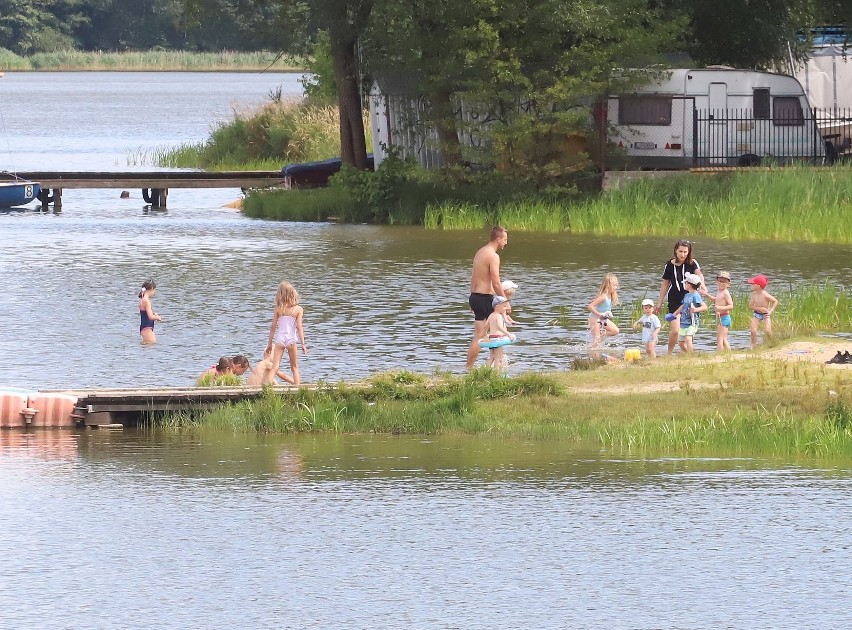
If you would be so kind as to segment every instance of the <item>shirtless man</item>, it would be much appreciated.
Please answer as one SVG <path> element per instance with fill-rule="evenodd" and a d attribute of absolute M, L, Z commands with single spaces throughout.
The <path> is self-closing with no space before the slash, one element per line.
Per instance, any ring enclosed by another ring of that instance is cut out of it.
<path fill-rule="evenodd" d="M 508 241 L 508 231 L 501 227 L 494 227 L 491 231 L 489 243 L 480 248 L 474 256 L 469 303 L 475 319 L 474 336 L 467 353 L 467 369 L 473 368 L 480 350 L 479 339 L 483 337 L 486 331 L 487 319 L 493 310 L 492 302 L 494 295 L 506 296 L 501 284 L 499 269 L 500 263 L 498 252 L 506 246 Z"/>

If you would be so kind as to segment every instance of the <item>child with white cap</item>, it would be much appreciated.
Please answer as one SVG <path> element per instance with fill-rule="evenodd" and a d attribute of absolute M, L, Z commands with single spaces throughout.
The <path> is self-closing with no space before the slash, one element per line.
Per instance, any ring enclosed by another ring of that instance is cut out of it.
<path fill-rule="evenodd" d="M 515 335 L 508 331 L 506 325 L 506 317 L 510 302 L 503 296 L 495 295 L 492 300 L 494 311 L 488 317 L 486 321 L 486 327 L 487 340 L 483 340 L 480 344 L 490 348 L 490 355 L 486 365 L 493 368 L 500 369 L 504 367 L 504 358 L 503 345 L 507 345 L 515 340 Z"/>
<path fill-rule="evenodd" d="M 645 345 L 647 356 L 652 359 L 656 358 L 656 354 L 655 349 L 661 324 L 660 320 L 654 312 L 655 302 L 651 299 L 642 299 L 642 306 L 643 314 L 638 321 L 633 323 L 633 329 L 642 328 L 642 340 Z"/>
<path fill-rule="evenodd" d="M 698 274 L 686 273 L 684 278 L 687 291 L 679 308 L 672 314 L 679 318 L 678 344 L 683 351 L 691 353 L 693 349 L 693 338 L 700 324 L 700 313 L 708 310 L 708 305 L 704 303 L 699 293 L 699 289 L 704 281 Z"/>
<path fill-rule="evenodd" d="M 504 280 L 501 284 L 506 297 L 509 301 L 509 304 L 505 318 L 507 326 L 515 326 L 519 324 L 511 317 L 512 308 L 511 302 L 518 288 L 517 284 L 510 280 Z"/>

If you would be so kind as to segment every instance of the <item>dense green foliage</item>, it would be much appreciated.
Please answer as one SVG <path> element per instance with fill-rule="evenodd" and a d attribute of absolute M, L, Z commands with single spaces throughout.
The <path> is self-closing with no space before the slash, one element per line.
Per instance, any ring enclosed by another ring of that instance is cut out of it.
<path fill-rule="evenodd" d="M 211 133 L 207 141 L 201 144 L 178 147 L 161 158 L 158 163 L 162 166 L 175 167 L 201 167 L 213 170 L 238 170 L 242 164 L 255 167 L 260 163 L 269 164 L 267 168 L 278 169 L 289 163 L 319 160 L 339 155 L 338 116 L 337 109 L 331 105 L 317 106 L 302 102 L 283 101 L 276 93 L 269 101 L 258 108 L 245 111 L 235 111 L 233 120 L 220 124 Z"/>
<path fill-rule="evenodd" d="M 322 221 L 331 218 L 346 222 L 400 224 L 423 224 L 429 208 L 443 205 L 466 204 L 472 207 L 493 207 L 514 199 L 522 200 L 539 192 L 534 183 L 520 180 L 501 172 L 473 171 L 460 167 L 432 171 L 419 168 L 409 161 L 390 156 L 375 172 L 355 170 L 344 166 L 341 173 L 332 178 L 330 187 L 322 189 L 251 191 L 245 200 L 244 211 L 250 217 L 302 221 Z M 552 187 L 546 194 L 564 200 L 580 198 L 595 186 L 595 180 L 578 173 L 572 181 L 560 180 L 560 185 Z"/>
<path fill-rule="evenodd" d="M 0 47 L 21 55 L 75 48 L 83 50 L 132 50 L 165 49 L 197 51 L 286 49 L 291 52 L 304 52 L 307 38 L 295 23 L 285 24 L 279 20 L 279 3 L 256 0 L 0 0 Z"/>

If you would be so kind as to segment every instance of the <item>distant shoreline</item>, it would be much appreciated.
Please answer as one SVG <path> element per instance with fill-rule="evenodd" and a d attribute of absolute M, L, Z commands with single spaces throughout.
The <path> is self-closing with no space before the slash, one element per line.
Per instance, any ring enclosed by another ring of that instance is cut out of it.
<path fill-rule="evenodd" d="M 213 52 L 160 51 L 140 51 L 130 52 L 66 50 L 23 57 L 5 51 L 0 54 L 0 73 L 25 72 L 265 72 L 307 72 L 307 62 L 305 58 L 287 56 L 275 61 L 278 53 L 270 51 L 242 52 L 225 51 Z"/>

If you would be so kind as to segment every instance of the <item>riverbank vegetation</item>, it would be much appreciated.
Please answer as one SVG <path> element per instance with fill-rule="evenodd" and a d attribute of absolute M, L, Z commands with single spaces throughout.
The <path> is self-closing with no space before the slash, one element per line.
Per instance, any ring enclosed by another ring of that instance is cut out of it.
<path fill-rule="evenodd" d="M 504 225 L 509 229 L 534 229 L 540 231 L 569 231 L 575 233 L 621 235 L 658 235 L 685 234 L 735 240 L 756 239 L 815 242 L 852 243 L 852 169 L 845 165 L 831 168 L 802 167 L 727 173 L 685 173 L 658 179 L 638 179 L 617 189 L 577 203 L 562 203 L 544 198 L 507 201 L 488 206 L 465 203 L 446 203 L 427 207 L 424 217 L 426 227 L 434 229 L 475 229 L 494 224 Z"/>
<path fill-rule="evenodd" d="M 264 51 L 246 52 L 225 50 L 214 52 L 197 52 L 177 50 L 115 51 L 84 51 L 72 49 L 64 49 L 21 56 L 0 47 L 0 68 L 4 71 L 154 71 L 158 72 L 177 71 L 197 72 L 274 71 L 278 72 L 303 70 L 308 65 L 304 57 L 294 56 L 280 57 L 274 52 Z"/>
<path fill-rule="evenodd" d="M 390 160 L 374 173 L 340 176 L 325 190 L 251 192 L 244 209 L 251 216 L 282 220 L 321 221 L 333 216 L 342 221 L 423 224 L 427 229 L 472 230 L 500 224 L 510 230 L 618 235 L 686 235 L 739 240 L 773 240 L 852 244 L 852 169 L 845 165 L 819 169 L 806 167 L 729 173 L 685 173 L 663 178 L 632 181 L 615 190 L 602 193 L 594 192 L 594 175 L 586 171 L 562 180 L 561 185 L 542 189 L 533 182 L 516 182 L 500 173 L 457 179 L 452 172 L 430 173 Z M 365 191 L 372 191 L 372 207 L 364 208 Z"/>
<path fill-rule="evenodd" d="M 648 363 L 608 365 L 589 370 L 505 377 L 483 368 L 463 377 L 439 375 L 430 378 L 405 372 L 376 376 L 366 387 L 329 387 L 281 394 L 268 391 L 262 398 L 197 415 L 182 414 L 167 417 L 162 424 L 176 429 L 205 427 L 237 431 L 420 434 L 487 434 L 497 436 L 561 440 L 569 443 L 618 450 L 658 450 L 697 453 L 717 450 L 742 454 L 771 454 L 852 455 L 852 382 L 847 371 L 809 362 L 793 362 L 750 353 L 720 357 L 659 359 Z"/>
<path fill-rule="evenodd" d="M 245 110 L 235 109 L 233 119 L 218 125 L 205 142 L 185 145 L 163 153 L 157 161 L 160 166 L 183 168 L 205 168 L 209 170 L 277 170 L 290 163 L 320 160 L 339 155 L 339 116 L 337 108 L 323 103 L 283 100 L 280 93 L 270 94 L 270 100 L 258 107 Z"/>

